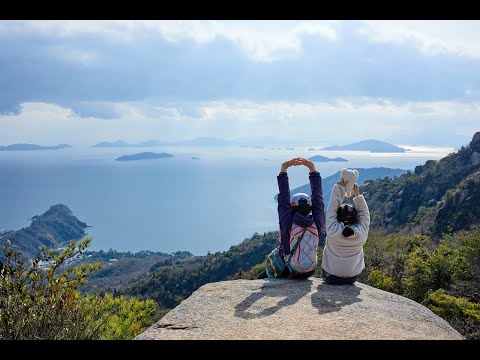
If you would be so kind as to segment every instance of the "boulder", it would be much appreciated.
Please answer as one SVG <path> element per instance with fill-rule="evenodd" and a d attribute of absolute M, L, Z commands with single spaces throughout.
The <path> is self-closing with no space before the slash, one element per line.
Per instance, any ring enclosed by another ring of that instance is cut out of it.
<path fill-rule="evenodd" d="M 435 199 L 431 199 L 427 202 L 426 206 L 427 204 L 427 207 L 431 207 L 437 205 L 437 201 Z"/>
<path fill-rule="evenodd" d="M 254 339 L 400 339 L 464 339 L 461 335 L 444 320 L 425 307 L 407 298 L 372 287 L 358 282 L 354 285 L 338 286 L 327 285 L 319 278 L 311 277 L 306 280 L 267 279 L 257 280 L 235 280 L 210 283 L 201 287 L 167 314 L 157 323 L 135 338 L 139 340 L 224 339 L 233 340 Z"/>
<path fill-rule="evenodd" d="M 458 190 L 454 193 L 453 198 L 453 206 L 456 207 L 460 206 L 465 200 L 469 195 L 469 193 L 468 189 L 463 189 L 462 191 Z"/>
<path fill-rule="evenodd" d="M 475 166 L 479 164 L 480 164 L 480 153 L 474 151 L 470 157 L 470 162 Z"/>
<path fill-rule="evenodd" d="M 472 143 L 480 143 L 480 132 L 476 132 L 473 137 L 472 139 Z"/>
<path fill-rule="evenodd" d="M 395 202 L 393 201 L 391 201 L 386 204 L 385 214 L 388 216 L 391 215 L 395 208 Z"/>
<path fill-rule="evenodd" d="M 473 182 L 476 184 L 480 183 L 480 172 L 477 172 L 473 174 Z"/>

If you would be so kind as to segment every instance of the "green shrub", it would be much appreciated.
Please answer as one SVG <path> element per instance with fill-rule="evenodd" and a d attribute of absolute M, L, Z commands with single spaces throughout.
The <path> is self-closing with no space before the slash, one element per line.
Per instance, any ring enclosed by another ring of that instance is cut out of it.
<path fill-rule="evenodd" d="M 395 288 L 396 288 L 394 279 L 385 274 L 382 270 L 378 269 L 374 269 L 369 273 L 368 278 L 370 284 L 375 287 L 386 291 L 395 292 Z"/>
<path fill-rule="evenodd" d="M 475 303 L 468 301 L 468 299 L 461 297 L 459 298 L 446 294 L 442 288 L 437 291 L 430 293 L 423 303 L 435 313 L 447 321 L 468 339 L 480 339 L 480 304 Z"/>
<path fill-rule="evenodd" d="M 460 263 L 458 251 L 450 248 L 445 245 L 440 245 L 432 251 L 421 247 L 418 247 L 410 253 L 407 262 L 407 268 L 408 276 L 405 282 L 405 295 L 415 301 L 422 302 L 425 297 L 429 292 L 437 290 L 441 288 L 449 288 L 453 280 L 453 276 L 456 271 L 458 263 Z"/>
<path fill-rule="evenodd" d="M 151 301 L 142 302 L 135 299 L 126 300 L 125 298 L 114 299 L 111 295 L 83 297 L 78 288 L 86 283 L 88 275 L 101 268 L 101 263 L 85 264 L 75 267 L 66 267 L 66 261 L 85 251 L 92 239 L 86 238 L 79 243 L 78 248 L 74 241 L 63 251 L 41 249 L 42 256 L 29 262 L 23 259 L 20 253 L 12 249 L 10 240 L 6 242 L 4 260 L 0 270 L 0 339 L 122 339 L 132 337 L 141 331 L 141 327 L 148 324 L 156 307 Z M 41 268 L 44 263 L 49 265 L 45 268 Z"/>
<path fill-rule="evenodd" d="M 91 318 L 89 326 L 91 332 L 98 333 L 95 339 L 108 340 L 127 340 L 131 339 L 140 333 L 155 320 L 155 316 L 159 306 L 152 300 L 141 301 L 133 297 L 128 299 L 124 296 L 114 298 L 109 294 L 105 294 L 104 297 L 94 296 L 85 297 L 81 302 L 81 308 L 86 313 L 100 315 L 95 318 Z"/>

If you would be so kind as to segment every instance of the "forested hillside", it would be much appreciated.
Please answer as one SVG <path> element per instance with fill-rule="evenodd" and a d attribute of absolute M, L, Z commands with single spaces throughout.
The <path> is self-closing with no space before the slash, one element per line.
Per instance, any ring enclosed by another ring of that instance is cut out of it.
<path fill-rule="evenodd" d="M 429 160 L 423 165 L 416 166 L 414 173 L 401 175 L 392 179 L 388 178 L 370 182 L 361 188 L 370 208 L 373 227 L 382 228 L 389 232 L 413 233 L 418 234 L 430 234 L 437 238 L 446 232 L 467 229 L 474 229 L 480 227 L 480 132 L 477 132 L 468 146 L 437 161 Z"/>

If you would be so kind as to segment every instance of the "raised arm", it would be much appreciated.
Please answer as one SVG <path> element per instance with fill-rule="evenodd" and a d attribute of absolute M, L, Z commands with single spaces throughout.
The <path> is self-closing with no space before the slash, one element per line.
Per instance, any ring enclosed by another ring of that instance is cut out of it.
<path fill-rule="evenodd" d="M 312 215 L 318 230 L 319 235 L 321 233 L 324 227 L 325 223 L 325 217 L 324 204 L 323 197 L 322 184 L 320 173 L 316 171 L 315 164 L 311 161 L 307 159 L 302 159 L 302 164 L 309 168 L 309 177 L 312 195 Z"/>
<path fill-rule="evenodd" d="M 358 225 L 357 226 L 360 233 L 364 240 L 368 239 L 368 235 L 370 220 L 370 215 L 369 211 L 368 206 L 363 195 L 360 194 L 359 187 L 357 184 L 355 184 L 353 190 L 355 196 L 353 199 L 353 201 L 357 210 Z"/>
<path fill-rule="evenodd" d="M 331 197 L 328 206 L 326 216 L 326 229 L 327 235 L 334 235 L 343 232 L 343 224 L 337 220 L 337 210 L 341 205 L 343 201 L 345 194 L 345 187 L 341 181 L 338 181 L 334 186 L 331 193 Z"/>
<path fill-rule="evenodd" d="M 278 186 L 279 190 L 278 201 L 278 211 L 280 224 L 284 220 L 285 216 L 288 216 L 291 212 L 289 183 L 288 179 L 287 170 L 290 166 L 294 166 L 298 164 L 298 157 L 293 159 L 282 163 L 280 173 L 277 177 Z"/>
<path fill-rule="evenodd" d="M 299 164 L 298 158 L 294 158 L 294 159 L 284 162 L 281 166 L 280 174 L 277 177 L 278 186 L 279 190 L 277 211 L 278 210 L 279 223 L 281 238 L 282 249 L 286 252 L 288 252 L 290 248 L 289 245 L 289 238 L 286 233 L 286 229 L 288 228 L 291 217 L 290 193 L 287 169 L 291 166 L 295 166 Z"/>

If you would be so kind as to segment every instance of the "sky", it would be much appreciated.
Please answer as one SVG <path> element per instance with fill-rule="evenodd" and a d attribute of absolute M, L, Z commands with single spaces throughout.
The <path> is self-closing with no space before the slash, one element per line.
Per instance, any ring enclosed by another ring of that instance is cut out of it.
<path fill-rule="evenodd" d="M 187 21 L 37 20 L 25 21 L 1 20 L 0 25 L 0 146 L 16 143 L 91 145 L 103 141 L 123 140 L 132 143 L 153 140 L 173 141 L 209 137 L 260 145 L 270 143 L 294 145 L 341 145 L 368 139 L 387 141 L 399 145 L 459 146 L 468 144 L 480 125 L 480 21 L 399 20 L 389 21 L 289 21 L 271 20 Z"/>

